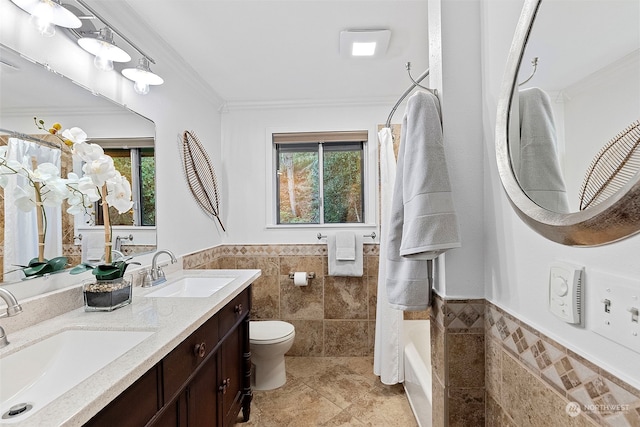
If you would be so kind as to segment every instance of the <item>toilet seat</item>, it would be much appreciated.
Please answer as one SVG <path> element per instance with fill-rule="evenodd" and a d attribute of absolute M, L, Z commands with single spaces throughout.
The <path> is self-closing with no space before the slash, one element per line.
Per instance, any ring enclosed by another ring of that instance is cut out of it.
<path fill-rule="evenodd" d="M 295 334 L 295 330 L 294 326 L 286 322 L 280 321 L 249 321 L 250 334 L 250 342 L 256 344 L 273 344 L 282 342 L 292 338 Z"/>

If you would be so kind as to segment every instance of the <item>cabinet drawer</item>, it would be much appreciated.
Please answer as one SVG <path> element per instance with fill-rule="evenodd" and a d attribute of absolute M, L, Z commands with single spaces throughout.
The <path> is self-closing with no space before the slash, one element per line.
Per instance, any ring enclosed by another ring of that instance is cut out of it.
<path fill-rule="evenodd" d="M 250 306 L 250 288 L 246 288 L 242 293 L 237 296 L 222 309 L 218 312 L 219 324 L 219 337 L 222 338 L 233 326 L 237 321 L 245 316 L 249 312 Z"/>
<path fill-rule="evenodd" d="M 214 349 L 218 342 L 218 317 L 214 316 L 194 332 L 165 357 L 162 362 L 163 382 L 163 389 L 165 402 L 173 396 L 185 383 L 187 379 L 199 365 Z"/>

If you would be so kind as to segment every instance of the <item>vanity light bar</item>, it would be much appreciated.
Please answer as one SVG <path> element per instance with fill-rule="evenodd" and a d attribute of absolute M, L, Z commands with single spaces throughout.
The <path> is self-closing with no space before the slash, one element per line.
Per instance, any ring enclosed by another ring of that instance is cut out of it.
<path fill-rule="evenodd" d="M 127 78 L 134 81 L 134 89 L 136 93 L 143 95 L 149 93 L 149 85 L 160 85 L 165 82 L 161 77 L 151 71 L 149 65 L 151 63 L 156 64 L 152 57 L 148 55 L 133 42 L 114 27 L 83 0 L 74 0 L 83 7 L 103 23 L 109 30 L 116 34 L 127 43 L 141 55 L 138 66 L 134 68 L 129 68 L 122 70 L 122 74 Z M 127 61 L 120 62 L 127 62 L 131 60 L 130 56 Z"/>

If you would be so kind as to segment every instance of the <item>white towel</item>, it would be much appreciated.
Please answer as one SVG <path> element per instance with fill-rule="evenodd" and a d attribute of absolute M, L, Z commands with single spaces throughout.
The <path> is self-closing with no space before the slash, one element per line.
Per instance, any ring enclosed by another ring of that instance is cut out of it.
<path fill-rule="evenodd" d="M 104 254 L 105 250 L 104 234 L 100 233 L 86 233 L 83 237 L 81 242 L 82 256 L 82 262 L 91 263 L 95 263 L 100 261 Z"/>
<path fill-rule="evenodd" d="M 336 260 L 343 261 L 355 261 L 356 257 L 356 246 L 355 233 L 351 232 L 342 231 L 336 233 Z"/>
<path fill-rule="evenodd" d="M 337 259 L 337 235 L 328 235 L 328 272 L 330 276 L 352 276 L 361 277 L 363 274 L 363 239 L 362 235 L 354 235 L 355 245 L 355 254 L 353 260 L 341 260 Z"/>
<path fill-rule="evenodd" d="M 390 227 L 387 242 L 387 273 L 386 280 L 388 301 L 392 307 L 403 310 L 426 310 L 430 304 L 431 288 L 428 278 L 427 260 L 433 259 L 448 249 L 460 247 L 458 224 L 453 204 L 443 144 L 442 129 L 438 99 L 431 93 L 417 92 L 409 98 L 403 122 L 391 211 Z"/>
<path fill-rule="evenodd" d="M 544 91 L 538 88 L 530 88 L 519 91 L 520 129 L 520 162 L 516 170 L 516 176 L 521 187 L 530 199 L 540 206 L 552 211 L 562 213 L 569 212 L 568 201 L 564 179 L 557 154 L 557 141 L 554 118 L 549 97 Z"/>

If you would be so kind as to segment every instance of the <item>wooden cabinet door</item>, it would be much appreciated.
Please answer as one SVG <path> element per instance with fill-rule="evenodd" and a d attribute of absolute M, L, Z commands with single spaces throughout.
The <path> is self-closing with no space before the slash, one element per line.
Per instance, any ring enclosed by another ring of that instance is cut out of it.
<path fill-rule="evenodd" d="M 84 427 L 111 427 L 115 426 L 122 427 L 136 427 L 143 426 L 152 419 L 161 405 L 159 398 L 159 387 L 158 368 L 157 365 L 148 371 L 132 385 L 115 399 L 107 406 L 86 423 Z"/>
<path fill-rule="evenodd" d="M 220 374 L 219 381 L 223 390 L 219 395 L 223 420 L 222 425 L 228 426 L 234 423 L 242 402 L 243 381 L 242 358 L 243 353 L 241 328 L 236 328 L 227 337 L 220 347 L 219 355 L 220 357 Z"/>
<path fill-rule="evenodd" d="M 218 406 L 217 402 L 218 388 L 217 366 L 218 362 L 218 354 L 213 354 L 207 361 L 203 363 L 196 375 L 185 390 L 188 410 L 188 427 L 197 427 L 218 426 Z"/>
<path fill-rule="evenodd" d="M 164 410 L 161 415 L 157 417 L 151 425 L 153 427 L 188 427 L 186 392 L 184 392 L 178 396 L 177 400 L 167 406 Z"/>

